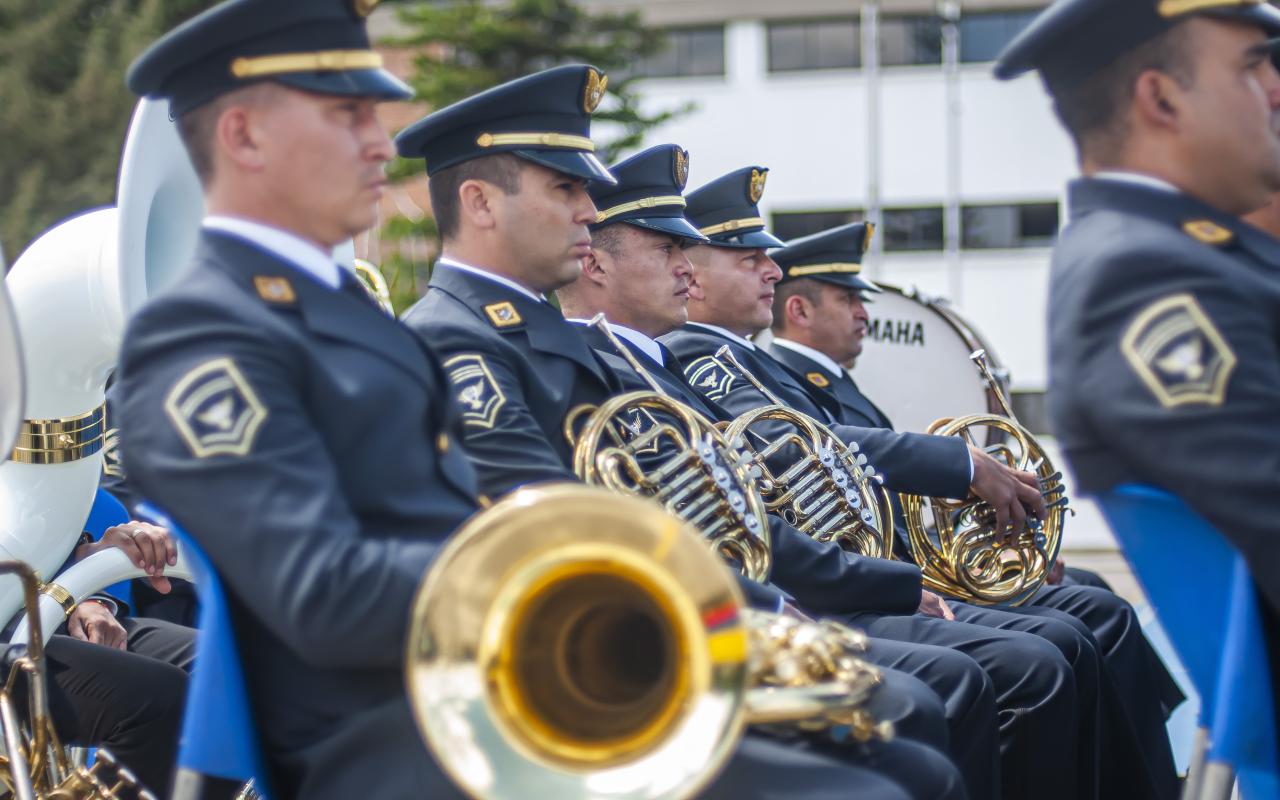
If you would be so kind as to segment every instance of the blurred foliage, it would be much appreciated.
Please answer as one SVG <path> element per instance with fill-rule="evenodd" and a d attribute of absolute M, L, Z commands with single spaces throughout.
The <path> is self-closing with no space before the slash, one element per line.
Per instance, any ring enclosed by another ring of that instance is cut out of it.
<path fill-rule="evenodd" d="M 127 66 L 150 42 L 175 25 L 215 4 L 215 0 L 0 0 L 0 130 L 5 134 L 0 153 L 0 238 L 11 263 L 43 230 L 82 210 L 113 203 L 118 165 L 131 112 L 136 100 L 123 84 Z"/>

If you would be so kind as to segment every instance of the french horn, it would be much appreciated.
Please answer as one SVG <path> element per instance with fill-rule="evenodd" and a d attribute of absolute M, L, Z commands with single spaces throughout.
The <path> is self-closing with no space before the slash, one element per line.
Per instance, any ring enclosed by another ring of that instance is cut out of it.
<path fill-rule="evenodd" d="M 531 797 L 668 800 L 691 797 L 715 777 L 751 723 L 844 734 L 860 740 L 892 736 L 891 728 L 870 718 L 864 704 L 880 681 L 880 673 L 853 655 L 866 644 L 861 634 L 833 623 L 813 623 L 748 611 L 733 576 L 688 524 L 648 500 L 575 483 L 521 489 L 474 517 L 448 540 L 422 582 L 412 608 L 406 660 L 407 689 L 419 731 L 447 773 L 468 795 L 479 800 Z"/>
<path fill-rule="evenodd" d="M 769 510 L 779 514 L 786 522 L 819 541 L 838 543 L 843 549 L 870 557 L 890 558 L 894 534 L 892 508 L 879 483 L 879 477 L 856 443 L 844 443 L 825 425 L 805 414 L 788 407 L 735 357 L 728 345 L 716 352 L 716 359 L 729 364 L 770 402 L 735 418 L 723 432 L 733 447 L 749 451 L 760 476 L 759 482 Z"/>
<path fill-rule="evenodd" d="M 1010 403 L 988 367 L 983 350 L 976 350 L 970 357 L 996 394 L 1005 415 L 977 414 L 936 420 L 928 429 L 930 434 L 959 436 L 972 445 L 979 440 L 993 442 L 982 449 L 1010 468 L 1035 473 L 1048 510 L 1046 520 L 1028 519 L 1027 529 L 1012 541 L 996 530 L 996 514 L 988 504 L 976 498 L 961 501 L 900 494 L 913 559 L 920 566 L 926 588 L 976 604 L 1022 604 L 1042 586 L 1057 558 L 1069 503 L 1060 472 L 1054 468 L 1043 445 L 1017 420 Z M 990 435 L 977 435 L 984 428 Z"/>
<path fill-rule="evenodd" d="M 754 581 L 767 581 L 771 566 L 771 546 L 766 509 L 756 485 L 749 455 L 731 447 L 714 423 L 680 401 L 670 397 L 622 343 L 618 342 L 601 313 L 589 323 L 609 338 L 615 348 L 650 385 L 650 391 L 636 391 L 613 397 L 596 407 L 583 405 L 567 415 L 564 434 L 574 449 L 574 473 L 587 484 L 651 498 L 699 530 L 710 546 Z"/>

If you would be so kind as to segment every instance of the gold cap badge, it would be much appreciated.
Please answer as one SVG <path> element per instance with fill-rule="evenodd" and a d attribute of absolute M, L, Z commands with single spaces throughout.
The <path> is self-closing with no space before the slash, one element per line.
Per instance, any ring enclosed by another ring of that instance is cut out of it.
<path fill-rule="evenodd" d="M 810 372 L 806 374 L 806 376 L 810 383 L 820 388 L 826 388 L 830 386 L 830 381 L 825 375 L 819 372 Z"/>
<path fill-rule="evenodd" d="M 296 303 L 296 295 L 290 282 L 286 278 L 275 276 L 254 276 L 254 286 L 261 299 L 270 303 L 285 305 Z"/>
<path fill-rule="evenodd" d="M 380 2 L 380 0 L 351 0 L 353 10 L 358 17 L 363 18 L 369 16 Z"/>
<path fill-rule="evenodd" d="M 865 253 L 867 252 L 873 239 L 875 231 L 875 224 L 871 223 L 866 223 L 862 246 L 862 252 Z"/>
<path fill-rule="evenodd" d="M 594 69 L 588 69 L 587 83 L 584 90 L 583 105 L 584 111 L 588 114 L 594 113 L 606 94 L 608 82 L 608 78 Z"/>
<path fill-rule="evenodd" d="M 677 148 L 675 152 L 674 167 L 674 176 L 676 184 L 679 188 L 683 190 L 687 184 L 689 169 L 689 156 L 687 151 L 681 148 Z"/>
<path fill-rule="evenodd" d="M 505 301 L 484 306 L 484 311 L 494 327 L 501 328 L 511 327 L 523 323 L 522 318 L 511 302 Z"/>
<path fill-rule="evenodd" d="M 1209 220 L 1193 220 L 1184 223 L 1182 227 L 1183 231 L 1199 242 L 1208 245 L 1218 246 L 1227 244 L 1234 238 L 1234 234 L 1229 230 Z"/>
<path fill-rule="evenodd" d="M 768 170 L 759 170 L 753 169 L 750 181 L 749 192 L 749 196 L 751 204 L 757 204 L 763 195 L 767 178 Z"/>

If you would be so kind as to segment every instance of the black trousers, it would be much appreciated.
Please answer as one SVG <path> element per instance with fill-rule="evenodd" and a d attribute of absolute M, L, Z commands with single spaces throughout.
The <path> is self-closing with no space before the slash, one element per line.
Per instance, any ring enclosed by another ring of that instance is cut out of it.
<path fill-rule="evenodd" d="M 106 748 L 147 787 L 159 796 L 167 796 L 174 767 L 189 672 L 194 658 L 194 630 L 158 620 L 131 619 L 121 620 L 129 636 L 128 651 L 122 651 L 60 635 L 53 636 L 46 649 L 50 683 L 50 705 L 56 731 L 65 743 Z"/>

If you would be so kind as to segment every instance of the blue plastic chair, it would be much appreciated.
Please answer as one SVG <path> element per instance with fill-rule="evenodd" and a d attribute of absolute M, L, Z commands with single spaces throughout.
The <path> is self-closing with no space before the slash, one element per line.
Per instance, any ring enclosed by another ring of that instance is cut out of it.
<path fill-rule="evenodd" d="M 100 540 L 108 528 L 130 522 L 130 515 L 122 503 L 106 490 L 99 488 L 97 492 L 84 528 L 95 540 Z M 106 588 L 105 593 L 113 597 L 121 599 L 132 608 L 132 581 L 123 581 Z"/>
<path fill-rule="evenodd" d="M 1096 498 L 1127 558 L 1201 697 L 1201 726 L 1207 730 L 1207 749 L 1193 761 L 1184 798 L 1229 798 L 1234 775 L 1244 800 L 1269 800 L 1280 797 L 1280 767 L 1269 665 L 1255 588 L 1243 558 L 1220 533 L 1173 494 L 1143 485 L 1122 485 Z"/>
<path fill-rule="evenodd" d="M 241 661 L 224 588 L 213 565 L 194 539 L 168 517 L 149 504 L 143 503 L 138 510 L 145 520 L 169 529 L 177 539 L 194 578 L 199 605 L 196 657 L 187 698 L 177 762 L 178 774 L 173 800 L 193 800 L 199 796 L 202 775 L 242 782 L 253 781 L 255 791 L 265 799 L 270 797 L 265 766 L 251 710 Z"/>

